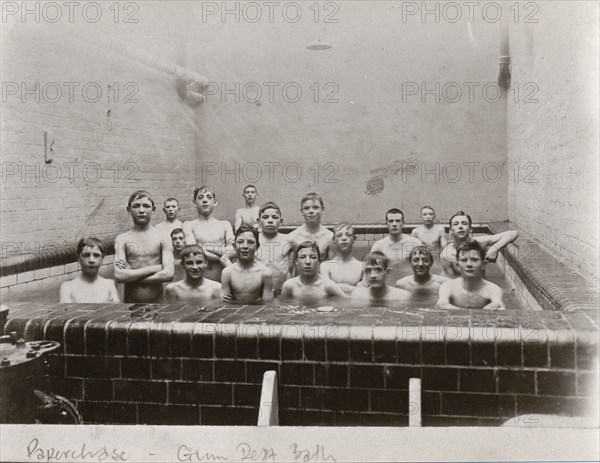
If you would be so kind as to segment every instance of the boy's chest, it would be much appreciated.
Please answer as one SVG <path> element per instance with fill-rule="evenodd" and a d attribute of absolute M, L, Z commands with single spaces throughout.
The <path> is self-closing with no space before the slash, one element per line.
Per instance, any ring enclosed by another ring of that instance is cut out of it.
<path fill-rule="evenodd" d="M 197 242 L 221 242 L 225 241 L 225 229 L 224 225 L 220 222 L 205 223 L 196 224 L 193 229 L 193 232 Z"/>

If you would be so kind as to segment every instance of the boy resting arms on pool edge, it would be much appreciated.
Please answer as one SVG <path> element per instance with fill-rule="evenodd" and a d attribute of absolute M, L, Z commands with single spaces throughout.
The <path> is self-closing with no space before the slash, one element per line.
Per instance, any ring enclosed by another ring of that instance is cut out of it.
<path fill-rule="evenodd" d="M 442 265 L 447 276 L 452 277 L 458 276 L 460 273 L 457 262 L 457 250 L 463 242 L 469 240 L 472 229 L 472 222 L 471 217 L 462 211 L 458 211 L 451 218 L 449 222 L 450 230 L 452 241 L 441 251 L 440 258 Z M 518 232 L 513 230 L 509 230 L 493 235 L 488 235 L 473 237 L 472 240 L 476 241 L 483 246 L 491 246 L 485 253 L 485 260 L 488 262 L 496 262 L 498 251 L 518 238 Z"/>
<path fill-rule="evenodd" d="M 346 298 L 346 296 L 343 290 L 333 281 L 319 274 L 319 268 L 320 252 L 318 244 L 313 241 L 305 241 L 298 246 L 296 254 L 296 268 L 298 276 L 287 280 L 283 285 L 281 295 L 282 298 L 296 298 L 311 303 L 317 303 L 327 298 L 334 297 Z"/>
<path fill-rule="evenodd" d="M 273 275 L 270 269 L 254 258 L 259 245 L 257 229 L 248 224 L 242 224 L 235 234 L 234 246 L 238 261 L 224 268 L 222 275 L 221 299 L 225 302 L 250 303 L 267 302 L 273 300 Z"/>
<path fill-rule="evenodd" d="M 163 283 L 171 281 L 174 275 L 173 251 L 170 237 L 163 231 L 159 230 L 150 224 L 151 216 L 155 209 L 154 201 L 149 193 L 143 190 L 138 190 L 131 195 L 128 202 L 127 211 L 132 217 L 134 225 L 133 229 L 117 236 L 115 240 L 115 250 L 114 277 L 117 282 L 124 283 L 124 302 L 162 302 L 164 294 Z"/>
<path fill-rule="evenodd" d="M 363 272 L 369 287 L 357 287 L 352 291 L 351 296 L 353 300 L 363 300 L 372 303 L 383 303 L 406 302 L 410 299 L 411 295 L 408 291 L 386 285 L 386 278 L 389 271 L 389 260 L 383 253 L 377 252 L 368 253 L 363 260 Z"/>
<path fill-rule="evenodd" d="M 478 241 L 470 240 L 461 244 L 457 252 L 457 261 L 460 272 L 460 278 L 444 282 L 439 289 L 439 299 L 436 305 L 437 308 L 452 309 L 460 308 L 471 309 L 505 309 L 502 299 L 502 291 L 500 287 L 482 278 L 485 265 L 484 249 Z"/>
<path fill-rule="evenodd" d="M 181 251 L 181 265 L 185 273 L 185 277 L 178 281 L 168 284 L 166 288 L 166 299 L 168 302 L 181 301 L 206 302 L 220 300 L 221 284 L 207 278 L 204 278 L 203 273 L 207 265 L 207 261 L 206 256 L 202 248 L 196 245 L 187 245 Z"/>
<path fill-rule="evenodd" d="M 81 273 L 73 279 L 62 283 L 60 287 L 60 303 L 116 303 L 120 302 L 116 286 L 113 280 L 104 278 L 99 276 L 98 272 L 103 260 L 104 254 L 101 241 L 95 238 L 82 238 L 79 242 L 77 248 L 77 256 L 81 269 Z"/>

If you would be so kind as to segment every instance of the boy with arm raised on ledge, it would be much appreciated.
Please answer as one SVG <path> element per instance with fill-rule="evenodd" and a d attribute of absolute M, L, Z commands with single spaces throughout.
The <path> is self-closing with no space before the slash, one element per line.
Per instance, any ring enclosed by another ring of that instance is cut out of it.
<path fill-rule="evenodd" d="M 468 309 L 505 309 L 502 299 L 502 288 L 482 278 L 485 266 L 485 257 L 484 250 L 480 243 L 474 240 L 468 240 L 461 244 L 457 252 L 457 262 L 461 276 L 456 279 L 446 281 L 439 288 L 439 299 L 435 307 L 447 309 L 463 308 Z"/>
<path fill-rule="evenodd" d="M 150 224 L 151 216 L 155 209 L 155 204 L 150 194 L 143 190 L 138 190 L 131 195 L 128 202 L 127 211 L 133 219 L 134 226 L 131 231 L 118 235 L 115 241 L 115 251 L 114 274 L 116 281 L 125 285 L 125 302 L 162 302 L 164 294 L 163 283 L 171 281 L 174 275 L 173 251 L 170 236 Z"/>
<path fill-rule="evenodd" d="M 167 285 L 166 290 L 166 298 L 167 302 L 181 301 L 202 302 L 218 301 L 220 297 L 221 284 L 204 277 L 203 272 L 206 267 L 206 256 L 202 248 L 196 245 L 187 245 L 181 251 L 181 265 L 185 273 L 185 278 Z"/>
<path fill-rule="evenodd" d="M 458 211 L 451 218 L 449 222 L 450 229 L 451 241 L 441 252 L 440 259 L 446 275 L 450 277 L 455 277 L 461 274 L 457 261 L 457 250 L 461 244 L 469 240 L 472 229 L 472 222 L 471 217 L 462 211 Z M 497 257 L 498 251 L 518 238 L 518 232 L 513 230 L 510 230 L 493 235 L 488 235 L 473 237 L 472 240 L 477 242 L 483 246 L 491 246 L 485 253 L 485 260 L 488 262 L 495 262 Z"/>
<path fill-rule="evenodd" d="M 81 273 L 73 279 L 62 283 L 60 287 L 60 303 L 116 303 L 120 302 L 116 286 L 113 280 L 104 278 L 99 276 L 98 272 L 103 260 L 104 254 L 102 242 L 95 238 L 82 238 L 79 242 L 77 248 L 77 256 L 81 269 Z"/>
<path fill-rule="evenodd" d="M 254 258 L 259 245 L 258 231 L 249 224 L 242 224 L 235 234 L 234 246 L 238 261 L 225 268 L 222 273 L 222 282 L 221 297 L 224 302 L 246 303 L 251 304 L 261 302 L 270 302 L 273 298 L 273 274 L 269 268 Z"/>
<path fill-rule="evenodd" d="M 208 266 L 205 272 L 206 277 L 215 281 L 220 281 L 222 271 L 225 265 L 229 264 L 228 257 L 234 254 L 232 246 L 234 236 L 231 224 L 227 221 L 217 219 L 211 214 L 218 203 L 214 190 L 206 185 L 194 189 L 193 202 L 197 209 L 198 219 L 185 222 L 182 227 L 185 237 L 186 244 L 197 244 L 203 248 L 206 254 Z"/>

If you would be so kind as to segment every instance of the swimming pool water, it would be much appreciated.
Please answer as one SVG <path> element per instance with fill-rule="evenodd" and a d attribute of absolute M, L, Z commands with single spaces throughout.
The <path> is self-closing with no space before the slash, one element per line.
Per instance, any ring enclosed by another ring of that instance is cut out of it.
<path fill-rule="evenodd" d="M 514 286 L 513 282 L 505 275 L 502 267 L 498 264 L 487 264 L 486 273 L 486 279 L 502 287 L 504 303 L 507 309 L 516 310 L 528 310 L 528 306 Z M 8 301 L 47 302 L 59 302 L 60 282 L 55 285 L 26 292 L 10 297 Z M 407 261 L 392 266 L 387 279 L 387 285 L 393 285 L 400 278 L 412 274 L 412 270 Z M 437 300 L 437 294 L 422 295 L 414 294 L 412 299 L 407 306 L 411 308 L 424 307 L 435 307 Z M 331 306 L 336 308 L 364 306 L 364 302 L 354 304 L 352 300 L 327 300 L 314 305 L 321 306 Z M 358 260 L 362 259 L 369 249 L 368 242 L 356 242 L 354 249 L 354 254 Z M 434 264 L 430 273 L 443 275 L 443 269 L 438 257 L 434 255 Z M 302 304 L 299 302 L 281 301 L 275 298 L 272 304 L 279 305 Z M 101 275 L 106 278 L 112 278 L 112 268 L 107 271 L 102 271 Z"/>

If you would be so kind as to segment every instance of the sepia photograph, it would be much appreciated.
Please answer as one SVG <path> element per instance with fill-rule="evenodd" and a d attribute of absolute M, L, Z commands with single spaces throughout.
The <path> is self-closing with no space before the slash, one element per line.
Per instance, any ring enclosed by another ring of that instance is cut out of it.
<path fill-rule="evenodd" d="M 237 1 L 1 1 L 0 277 L 0 462 L 245 462 L 442 461 L 599 461 L 599 416 L 600 4 L 592 0 L 486 1 L 317 0 Z"/>

